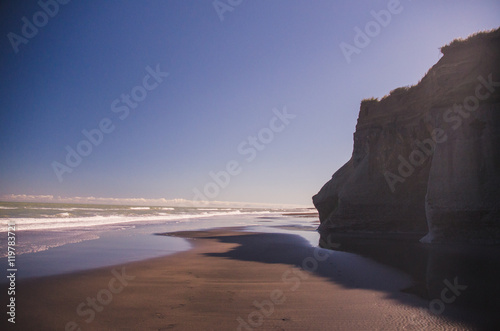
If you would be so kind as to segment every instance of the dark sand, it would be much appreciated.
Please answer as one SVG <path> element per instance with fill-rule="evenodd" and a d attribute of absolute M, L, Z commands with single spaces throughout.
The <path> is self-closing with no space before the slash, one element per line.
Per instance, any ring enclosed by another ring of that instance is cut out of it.
<path fill-rule="evenodd" d="M 428 308 L 428 301 L 401 291 L 412 284 L 410 276 L 353 254 L 313 248 L 300 236 L 280 234 L 264 234 L 241 232 L 237 228 L 207 231 L 175 233 L 171 235 L 188 238 L 195 246 L 189 251 L 154 259 L 70 274 L 20 281 L 16 285 L 16 328 L 6 321 L 6 313 L 0 324 L 1 329 L 36 330 L 70 330 L 77 325 L 83 330 L 398 330 L 469 329 L 470 324 L 432 314 Z M 87 297 L 92 301 L 98 298 L 93 309 L 87 302 Z M 305 271 L 297 266 L 302 266 L 312 271 Z M 124 272 L 126 278 L 116 277 Z M 454 311 L 450 304 L 446 311 Z M 1 295 L 4 304 L 6 295 Z"/>

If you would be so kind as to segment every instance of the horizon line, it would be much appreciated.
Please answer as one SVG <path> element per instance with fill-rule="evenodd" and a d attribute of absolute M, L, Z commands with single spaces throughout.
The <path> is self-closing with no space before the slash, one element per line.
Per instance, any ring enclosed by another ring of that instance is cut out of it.
<path fill-rule="evenodd" d="M 91 197 L 69 197 L 49 195 L 6 194 L 0 196 L 0 202 L 20 202 L 43 203 L 63 203 L 86 204 L 130 205 L 133 206 L 156 206 L 179 207 L 207 207 L 230 208 L 271 208 L 282 209 L 305 208 L 311 208 L 315 206 L 311 205 L 289 204 L 281 203 L 268 203 L 246 202 L 220 201 L 209 201 L 181 199 L 149 198 L 129 198 Z"/>

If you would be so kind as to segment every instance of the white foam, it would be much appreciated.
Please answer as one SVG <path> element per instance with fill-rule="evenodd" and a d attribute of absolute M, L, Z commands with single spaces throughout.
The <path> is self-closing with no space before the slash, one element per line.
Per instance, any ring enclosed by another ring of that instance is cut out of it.
<path fill-rule="evenodd" d="M 47 250 L 51 248 L 58 247 L 63 245 L 82 242 L 84 241 L 97 239 L 100 237 L 96 234 L 85 232 L 77 232 L 69 234 L 67 233 L 62 237 L 60 238 L 55 235 L 50 236 L 50 235 L 39 237 L 31 237 L 29 243 L 25 243 L 22 245 L 16 245 L 16 255 L 20 255 L 30 253 L 34 253 L 43 251 Z M 0 258 L 3 258 L 7 256 L 7 249 L 2 249 L 0 252 Z"/>
<path fill-rule="evenodd" d="M 2 223 L 16 223 L 16 231 L 29 230 L 40 230 L 83 227 L 103 226 L 124 223 L 131 223 L 135 222 L 145 224 L 162 221 L 180 221 L 189 219 L 202 218 L 231 215 L 244 215 L 238 210 L 234 211 L 214 213 L 194 214 L 171 214 L 151 216 L 127 216 L 121 215 L 101 216 L 79 217 L 61 217 L 39 218 L 7 218 L 2 220 Z M 263 212 L 249 212 L 243 214 L 269 214 L 268 210 Z M 0 232 L 6 232 L 8 228 L 2 227 Z"/>

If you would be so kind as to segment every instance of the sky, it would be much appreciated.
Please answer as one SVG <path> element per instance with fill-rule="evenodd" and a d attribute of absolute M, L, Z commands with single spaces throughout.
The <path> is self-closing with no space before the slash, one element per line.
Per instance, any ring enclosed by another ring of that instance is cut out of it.
<path fill-rule="evenodd" d="M 381 97 L 398 87 L 416 84 L 440 57 L 439 48 L 454 39 L 500 26 L 500 1 L 411 1 L 241 0 L 101 1 L 9 0 L 0 4 L 0 78 L 0 200 L 81 201 L 94 198 L 121 201 L 148 201 L 165 204 L 181 201 L 219 201 L 312 206 L 311 198 L 351 156 L 355 128 L 361 100 L 370 97 Z"/>

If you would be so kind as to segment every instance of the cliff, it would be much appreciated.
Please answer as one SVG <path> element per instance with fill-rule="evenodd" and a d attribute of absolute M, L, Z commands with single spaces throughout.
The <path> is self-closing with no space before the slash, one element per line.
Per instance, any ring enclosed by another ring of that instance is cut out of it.
<path fill-rule="evenodd" d="M 500 28 L 494 31 L 479 33 L 464 40 L 456 40 L 441 49 L 443 56 L 415 86 L 396 89 L 380 100 L 370 99 L 362 101 L 356 127 L 352 158 L 342 166 L 313 198 L 313 202 L 319 213 L 321 224 L 320 229 L 341 233 L 378 234 L 421 234 L 424 242 L 457 242 L 500 243 Z"/>

